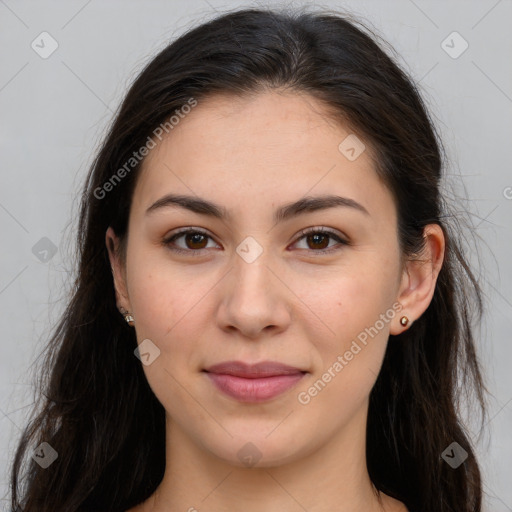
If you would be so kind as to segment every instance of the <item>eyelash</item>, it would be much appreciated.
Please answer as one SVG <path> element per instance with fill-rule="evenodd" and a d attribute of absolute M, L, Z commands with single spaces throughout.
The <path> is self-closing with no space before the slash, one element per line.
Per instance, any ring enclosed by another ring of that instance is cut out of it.
<path fill-rule="evenodd" d="M 292 243 L 295 244 L 308 235 L 315 234 L 320 234 L 327 235 L 336 240 L 340 245 L 326 249 L 316 250 L 311 249 L 310 251 L 319 254 L 329 254 L 341 249 L 341 246 L 347 246 L 351 244 L 348 241 L 342 238 L 336 233 L 328 228 L 318 227 L 314 227 L 312 228 L 307 228 L 299 232 L 299 237 Z M 200 256 L 205 249 L 184 249 L 175 247 L 171 247 L 171 243 L 186 234 L 200 234 L 212 239 L 208 233 L 198 228 L 187 228 L 164 239 L 162 244 L 176 253 L 196 256 Z"/>

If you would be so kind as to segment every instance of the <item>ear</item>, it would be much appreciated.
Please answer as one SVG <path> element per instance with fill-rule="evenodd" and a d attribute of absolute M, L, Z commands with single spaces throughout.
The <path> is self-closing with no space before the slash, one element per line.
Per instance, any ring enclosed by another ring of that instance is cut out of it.
<path fill-rule="evenodd" d="M 397 299 L 403 308 L 393 321 L 390 331 L 392 335 L 400 334 L 409 327 L 400 324 L 400 318 L 405 315 L 409 320 L 409 326 L 423 314 L 428 307 L 433 297 L 438 276 L 444 260 L 445 244 L 445 238 L 442 228 L 436 224 L 429 224 L 424 228 L 425 248 L 417 257 L 406 262 L 404 269 Z"/>
<path fill-rule="evenodd" d="M 119 246 L 120 248 L 120 241 L 111 226 L 106 231 L 105 241 L 107 248 L 113 276 L 117 307 L 121 311 L 126 311 L 131 312 L 131 308 L 127 290 L 125 266 L 120 255 Z"/>

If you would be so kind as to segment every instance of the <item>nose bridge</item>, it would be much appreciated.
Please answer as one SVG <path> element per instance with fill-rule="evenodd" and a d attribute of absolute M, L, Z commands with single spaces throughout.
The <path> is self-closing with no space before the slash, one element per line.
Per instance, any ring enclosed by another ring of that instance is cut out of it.
<path fill-rule="evenodd" d="M 233 261 L 233 268 L 227 281 L 220 320 L 224 327 L 235 327 L 249 337 L 257 336 L 260 331 L 270 326 L 281 329 L 289 322 L 289 314 L 285 295 L 286 290 L 270 269 L 274 266 L 272 261 L 271 252 L 265 248 L 254 237 L 247 237 L 237 246 Z"/>
<path fill-rule="evenodd" d="M 268 305 L 273 299 L 274 291 L 271 289 L 276 285 L 272 281 L 272 272 L 268 269 L 272 264 L 270 256 L 270 251 L 264 247 L 252 237 L 246 237 L 239 245 L 236 249 L 237 256 L 234 259 L 234 269 L 233 273 L 234 285 L 233 292 L 239 295 L 239 301 L 248 302 L 249 307 L 253 309 L 261 307 L 264 304 Z"/>

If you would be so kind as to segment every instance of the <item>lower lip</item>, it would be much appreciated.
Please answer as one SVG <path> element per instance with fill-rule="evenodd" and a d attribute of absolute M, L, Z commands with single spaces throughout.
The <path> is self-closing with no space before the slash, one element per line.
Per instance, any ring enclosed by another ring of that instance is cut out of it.
<path fill-rule="evenodd" d="M 219 374 L 206 372 L 208 376 L 217 388 L 225 394 L 242 402 L 262 402 L 273 398 L 288 390 L 297 384 L 305 374 L 300 373 L 259 378 L 246 378 L 223 374 Z"/>

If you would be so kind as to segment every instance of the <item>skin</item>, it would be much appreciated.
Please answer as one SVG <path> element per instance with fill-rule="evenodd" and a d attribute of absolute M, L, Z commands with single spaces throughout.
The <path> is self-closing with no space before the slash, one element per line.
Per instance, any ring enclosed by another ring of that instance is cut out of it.
<path fill-rule="evenodd" d="M 118 305 L 133 314 L 138 342 L 149 339 L 160 349 L 160 356 L 143 369 L 150 385 L 167 412 L 166 471 L 161 485 L 147 501 L 129 512 L 195 511 L 300 512 L 407 511 L 402 503 L 373 489 L 365 464 L 365 433 L 369 394 L 380 370 L 389 335 L 402 333 L 401 316 L 417 320 L 430 304 L 445 250 L 441 228 L 432 224 L 425 229 L 426 247 L 420 261 L 402 261 L 398 243 L 396 207 L 390 192 L 376 174 L 369 146 L 354 162 L 347 159 L 337 147 L 351 131 L 326 117 L 323 105 L 310 96 L 273 91 L 242 98 L 219 95 L 200 102 L 146 158 L 133 195 L 125 260 L 118 255 L 119 240 L 110 228 L 106 234 Z M 298 386 L 262 404 L 242 403 L 217 391 L 201 369 L 226 360 L 260 361 L 274 360 L 308 371 Z M 299 403 L 298 394 L 314 385 L 366 327 L 373 326 L 382 314 L 393 310 L 393 304 L 402 308 L 307 405 Z M 303 213 L 275 225 L 271 216 L 278 207 L 303 197 L 333 194 L 353 199 L 365 207 L 367 214 L 349 206 Z M 152 203 L 169 193 L 197 196 L 217 203 L 231 212 L 230 219 L 219 220 L 174 205 L 145 214 Z M 191 239 L 183 236 L 173 243 L 190 253 L 176 254 L 161 241 L 183 227 L 203 228 L 210 238 Z M 235 250 L 248 235 L 255 239 L 264 252 L 249 264 Z M 299 235 L 302 228 L 329 228 L 351 244 L 341 244 L 334 238 L 316 240 Z M 251 441 L 260 460 L 251 467 L 238 457 L 238 452 Z M 325 247 L 337 249 L 328 254 L 318 254 Z"/>

